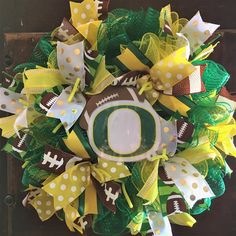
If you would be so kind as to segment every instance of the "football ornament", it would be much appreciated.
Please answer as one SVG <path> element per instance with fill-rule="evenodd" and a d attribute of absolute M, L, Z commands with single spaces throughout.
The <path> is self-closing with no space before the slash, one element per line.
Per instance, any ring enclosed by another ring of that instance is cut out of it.
<path fill-rule="evenodd" d="M 91 98 L 85 108 L 84 119 L 88 125 L 88 136 L 91 147 L 99 157 L 112 161 L 121 162 L 133 162 L 145 159 L 150 159 L 158 154 L 159 147 L 161 141 L 160 118 L 148 101 L 138 94 L 138 92 L 135 88 L 121 87 L 110 87 L 100 94 Z"/>
<path fill-rule="evenodd" d="M 199 12 L 190 20 L 180 18 L 176 12 L 172 12 L 169 5 L 158 11 L 152 8 L 146 10 L 136 11 L 117 9 L 108 14 L 109 0 L 85 0 L 70 2 L 71 14 L 71 21 L 64 18 L 60 26 L 40 39 L 28 62 L 17 66 L 13 72 L 14 76 L 4 73 L 6 77 L 1 83 L 0 94 L 1 99 L 0 108 L 4 116 L 0 120 L 1 135 L 8 139 L 3 150 L 8 154 L 22 161 L 23 174 L 22 181 L 27 192 L 22 202 L 24 206 L 34 208 L 42 222 L 54 216 L 65 222 L 71 232 L 77 231 L 84 236 L 98 235 L 105 236 L 151 235 L 172 236 L 171 224 L 175 224 L 192 227 L 196 220 L 192 217 L 209 209 L 213 199 L 222 195 L 225 190 L 224 177 L 232 173 L 226 161 L 226 155 L 236 156 L 236 151 L 233 141 L 236 131 L 236 123 L 233 115 L 236 107 L 234 97 L 230 95 L 225 86 L 230 77 L 226 70 L 221 65 L 206 59 L 213 51 L 219 37 L 213 33 L 219 25 L 204 22 Z"/>

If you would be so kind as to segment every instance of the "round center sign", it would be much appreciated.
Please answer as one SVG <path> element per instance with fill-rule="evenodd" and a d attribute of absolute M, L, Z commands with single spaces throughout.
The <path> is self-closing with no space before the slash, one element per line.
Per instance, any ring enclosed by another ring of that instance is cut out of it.
<path fill-rule="evenodd" d="M 103 105 L 98 107 L 92 114 L 88 123 L 88 135 L 90 144 L 92 148 L 99 157 L 113 161 L 132 162 L 152 157 L 156 155 L 160 142 L 160 118 L 150 104 L 144 100 L 143 102 L 135 101 L 115 101 L 106 103 Z"/>

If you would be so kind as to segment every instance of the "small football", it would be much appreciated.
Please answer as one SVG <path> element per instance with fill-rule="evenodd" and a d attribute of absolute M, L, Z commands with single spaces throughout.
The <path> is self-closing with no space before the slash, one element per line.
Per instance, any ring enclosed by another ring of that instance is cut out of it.
<path fill-rule="evenodd" d="M 45 148 L 45 152 L 44 153 L 43 158 L 39 164 L 38 165 L 39 168 L 56 174 L 60 174 L 64 172 L 68 164 L 69 166 L 72 161 L 74 165 L 77 161 L 81 161 L 83 159 L 76 157 L 75 156 L 75 155 L 68 153 L 62 151 L 51 146 L 47 145 Z"/>
<path fill-rule="evenodd" d="M 111 0 L 96 0 L 95 2 L 97 6 L 99 18 L 101 20 L 105 20 L 107 18 L 107 14 L 110 1 Z"/>
<path fill-rule="evenodd" d="M 184 143 L 190 140 L 192 137 L 194 133 L 194 125 L 188 122 L 183 119 L 179 119 L 178 121 L 177 119 L 177 142 L 180 143 Z"/>
<path fill-rule="evenodd" d="M 170 215 L 184 213 L 182 212 L 187 212 L 187 208 L 184 200 L 182 196 L 179 194 L 173 192 L 168 198 L 167 201 L 167 212 L 168 216 Z"/>
<path fill-rule="evenodd" d="M 14 86 L 16 82 L 15 81 L 15 80 L 10 78 L 4 77 L 1 82 L 2 86 L 5 88 L 10 88 Z"/>
<path fill-rule="evenodd" d="M 48 112 L 48 111 L 57 100 L 58 99 L 58 95 L 52 92 L 50 92 L 48 93 L 43 96 L 39 105 L 40 107 L 43 111 Z"/>
<path fill-rule="evenodd" d="M 168 177 L 165 170 L 163 166 L 161 166 L 160 168 L 159 166 L 158 174 L 160 178 L 163 182 L 164 184 L 168 185 L 172 185 L 172 186 L 174 185 L 174 181 L 172 179 L 168 178 Z"/>
<path fill-rule="evenodd" d="M 17 152 L 20 153 L 24 151 L 27 151 L 27 142 L 28 144 L 31 140 L 33 138 L 29 135 L 21 131 L 19 131 L 19 136 L 17 135 L 13 141 L 12 145 L 12 149 Z"/>

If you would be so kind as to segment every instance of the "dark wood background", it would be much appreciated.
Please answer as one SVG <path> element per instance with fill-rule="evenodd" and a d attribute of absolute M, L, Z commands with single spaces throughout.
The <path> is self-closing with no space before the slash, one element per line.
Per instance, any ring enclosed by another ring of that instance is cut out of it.
<path fill-rule="evenodd" d="M 0 0 L 0 67 L 1 71 L 5 66 L 9 70 L 16 64 L 25 60 L 31 49 L 35 44 L 39 34 L 15 34 L 25 32 L 44 32 L 49 31 L 58 26 L 64 16 L 69 17 L 69 5 L 67 0 Z M 41 223 L 34 212 L 23 208 L 21 202 L 23 195 L 23 190 L 20 183 L 21 175 L 21 169 L 20 164 L 15 160 L 5 157 L 1 152 L 0 164 L 0 236 L 47 236 L 51 235 L 63 236 L 72 235 L 66 228 L 64 223 L 60 223 L 57 219 L 53 219 L 45 223 Z M 170 1 L 166 0 L 111 0 L 110 8 L 123 7 L 134 9 L 146 8 L 150 6 L 159 8 L 171 2 L 173 9 L 179 12 L 180 16 L 190 18 L 199 10 L 207 21 L 221 24 L 221 29 L 223 33 L 222 43 L 216 50 L 212 57 L 213 58 L 224 65 L 233 76 L 227 88 L 233 93 L 236 94 L 236 55 L 236 0 L 174 0 Z M 197 217 L 198 223 L 191 229 L 177 226 L 173 226 L 174 236 L 197 236 L 201 235 L 214 236 L 232 236 L 236 235 L 236 174 L 233 174 L 231 179 L 226 179 L 227 192 L 224 196 L 214 201 L 210 211 Z M 231 159 L 229 163 L 232 169 L 236 170 L 236 163 L 235 159 Z M 5 140 L 2 140 L 2 146 Z M 5 35 L 5 44 L 4 41 L 4 33 Z"/>

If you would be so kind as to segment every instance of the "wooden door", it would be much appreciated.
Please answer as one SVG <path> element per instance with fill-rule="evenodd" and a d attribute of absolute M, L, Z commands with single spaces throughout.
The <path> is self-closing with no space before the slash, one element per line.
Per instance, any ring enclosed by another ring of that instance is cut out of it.
<path fill-rule="evenodd" d="M 43 32 L 50 31 L 59 24 L 63 16 L 69 16 L 69 8 L 66 0 L 23 0 L 19 1 L 11 0 L 2 0 L 0 8 L 0 32 L 1 45 L 0 50 L 3 52 L 3 44 L 5 52 L 0 54 L 1 68 L 5 67 L 9 72 L 17 64 L 26 60 L 38 39 L 43 34 L 29 32 Z M 68 230 L 65 225 L 54 218 L 45 223 L 40 222 L 36 214 L 33 210 L 23 208 L 21 202 L 24 195 L 23 189 L 20 182 L 22 173 L 20 163 L 15 160 L 4 156 L 1 152 L 0 165 L 0 197 L 1 201 L 0 216 L 0 236 L 26 236 L 30 235 L 35 236 L 62 236 L 73 235 Z M 170 1 L 166 0 L 111 0 L 111 9 L 118 7 L 127 7 L 131 9 L 147 8 L 149 6 L 159 8 L 171 2 L 173 10 L 178 11 L 181 16 L 190 18 L 199 10 L 207 21 L 221 24 L 223 35 L 221 44 L 216 50 L 212 58 L 224 65 L 233 76 L 227 88 L 236 95 L 236 15 L 235 17 L 236 4 L 236 0 L 174 0 Z M 177 226 L 173 226 L 174 236 L 197 236 L 201 235 L 216 236 L 231 236 L 236 235 L 236 174 L 233 174 L 231 179 L 226 179 L 227 192 L 224 196 L 214 201 L 211 210 L 197 217 L 198 223 L 191 229 Z M 236 170 L 236 162 L 233 158 L 230 162 L 232 169 Z M 1 139 L 1 148 L 5 142 Z"/>

